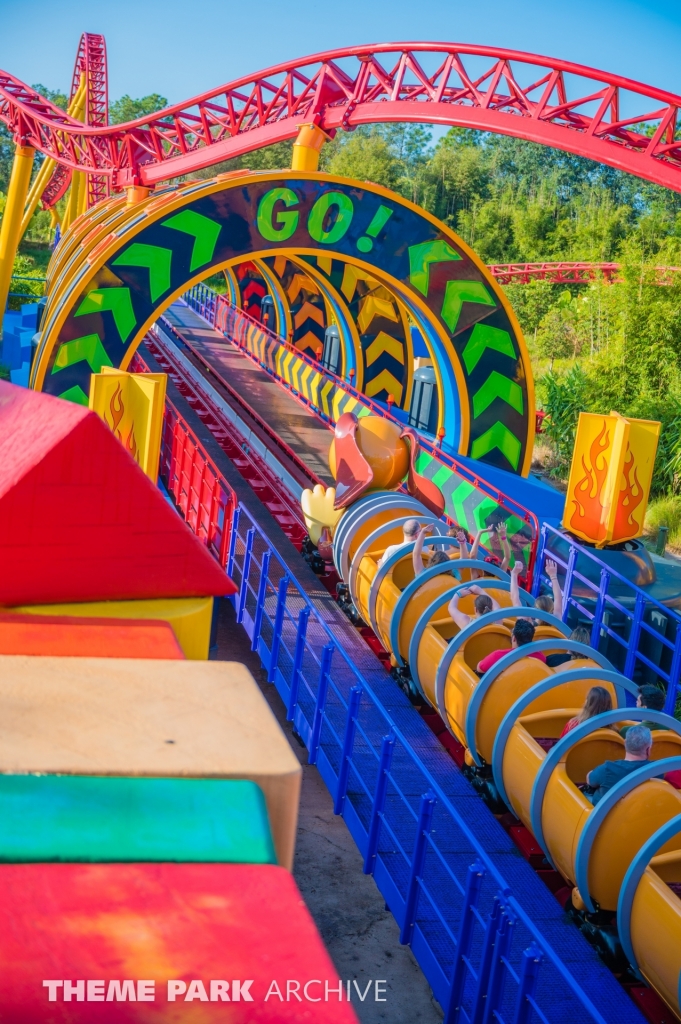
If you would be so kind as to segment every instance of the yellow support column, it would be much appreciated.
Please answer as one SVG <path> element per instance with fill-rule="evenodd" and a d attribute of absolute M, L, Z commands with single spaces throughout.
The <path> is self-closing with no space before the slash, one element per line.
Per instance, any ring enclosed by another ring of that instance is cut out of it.
<path fill-rule="evenodd" d="M 65 212 L 62 219 L 62 231 L 65 233 L 78 216 L 80 194 L 84 184 L 83 180 L 84 176 L 84 172 L 73 171 L 68 201 Z"/>
<path fill-rule="evenodd" d="M 7 302 L 16 251 L 21 237 L 21 227 L 31 176 L 35 152 L 34 148 L 17 145 L 14 158 L 4 213 L 0 227 L 0 328 Z"/>
<path fill-rule="evenodd" d="M 44 161 L 33 183 L 29 192 L 22 221 L 20 238 L 23 238 L 44 191 L 53 173 L 56 163 L 53 159 L 48 157 Z M 80 85 L 66 112 L 77 120 L 82 120 L 84 115 L 86 87 L 85 76 L 81 75 Z M 52 228 L 56 226 L 53 207 Z"/>
<path fill-rule="evenodd" d="M 321 150 L 328 137 L 320 128 L 312 124 L 304 124 L 300 126 L 297 138 L 293 145 L 292 170 L 301 171 L 318 171 Z"/>

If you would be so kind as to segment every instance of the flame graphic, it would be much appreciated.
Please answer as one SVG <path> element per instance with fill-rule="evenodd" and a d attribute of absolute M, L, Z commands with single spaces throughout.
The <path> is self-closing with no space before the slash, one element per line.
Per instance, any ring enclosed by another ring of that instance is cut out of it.
<path fill-rule="evenodd" d="M 624 486 L 619 493 L 615 521 L 613 541 L 628 539 L 637 535 L 640 527 L 633 515 L 636 509 L 642 503 L 644 492 L 639 480 L 635 464 L 634 454 L 628 444 L 626 458 L 623 468 Z"/>
<path fill-rule="evenodd" d="M 134 459 L 138 460 L 139 451 L 134 434 L 134 424 L 132 424 L 124 443 L 127 450 L 132 456 Z"/>
<path fill-rule="evenodd" d="M 110 401 L 109 406 L 112 418 L 111 428 L 115 435 L 125 412 L 125 408 L 122 397 L 122 391 L 120 383 L 118 383 L 115 391 Z M 119 440 L 122 440 L 120 433 L 118 433 Z"/>
<path fill-rule="evenodd" d="M 569 525 L 593 541 L 598 541 L 603 509 L 600 497 L 608 471 L 608 462 L 605 453 L 609 446 L 610 440 L 606 420 L 604 420 L 602 429 L 591 445 L 589 451 L 589 465 L 582 454 L 581 459 L 584 475 L 575 486 L 571 499 L 574 506 L 574 511 Z"/>

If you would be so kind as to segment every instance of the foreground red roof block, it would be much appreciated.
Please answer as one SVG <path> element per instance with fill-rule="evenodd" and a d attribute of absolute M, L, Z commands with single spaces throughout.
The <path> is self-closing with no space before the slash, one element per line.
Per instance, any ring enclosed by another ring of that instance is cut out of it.
<path fill-rule="evenodd" d="M 176 1024 L 225 1024 L 358 1024 L 347 996 L 347 983 L 341 983 L 292 877 L 284 868 L 267 865 L 197 864 L 0 864 L 0 984 L 3 1024 Z"/>
<path fill-rule="evenodd" d="M 223 596 L 235 592 L 235 586 L 98 416 L 78 405 L 0 381 L 0 604 L 10 605 L 172 597 Z"/>
<path fill-rule="evenodd" d="M 0 614 L 0 655 L 20 655 L 129 658 L 142 659 L 183 659 L 184 655 L 170 624 L 164 621 L 148 620 L 85 618 L 62 616 L 40 616 L 16 613 L 12 614 Z"/>

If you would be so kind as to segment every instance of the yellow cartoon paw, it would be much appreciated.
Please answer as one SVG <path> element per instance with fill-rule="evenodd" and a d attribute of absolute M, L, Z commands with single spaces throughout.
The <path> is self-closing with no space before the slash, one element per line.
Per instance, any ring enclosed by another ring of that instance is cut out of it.
<path fill-rule="evenodd" d="M 301 505 L 305 521 L 311 541 L 316 545 L 319 543 L 321 532 L 325 527 L 332 531 L 343 513 L 344 509 L 334 510 L 335 488 L 325 488 L 318 483 L 313 490 L 305 489 L 301 497 Z"/>

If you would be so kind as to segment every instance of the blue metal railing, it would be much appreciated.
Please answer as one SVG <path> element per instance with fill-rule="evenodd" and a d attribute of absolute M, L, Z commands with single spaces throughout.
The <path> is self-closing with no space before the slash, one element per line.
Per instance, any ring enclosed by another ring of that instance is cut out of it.
<path fill-rule="evenodd" d="M 563 620 L 573 625 L 584 621 L 591 627 L 591 646 L 603 653 L 622 673 L 639 684 L 649 682 L 664 686 L 667 694 L 665 708 L 669 714 L 673 714 L 679 694 L 679 679 L 681 672 L 681 618 L 676 612 L 650 596 L 600 559 L 588 549 L 571 541 L 561 532 L 545 524 L 542 526 L 532 593 L 537 594 L 543 582 L 548 582 L 545 572 L 545 559 L 552 558 L 558 564 L 563 594 Z"/>
<path fill-rule="evenodd" d="M 497 867 L 403 732 L 383 705 L 247 510 L 240 505 L 235 514 L 226 570 L 238 585 L 233 601 L 237 616 L 286 706 L 288 716 L 309 751 L 309 761 L 316 764 L 363 857 L 365 872 L 372 874 L 400 928 L 400 940 L 411 947 L 445 1013 L 446 1024 L 517 1024 L 538 1020 L 548 1024 L 560 1020 L 606 1022 L 516 898 Z"/>

